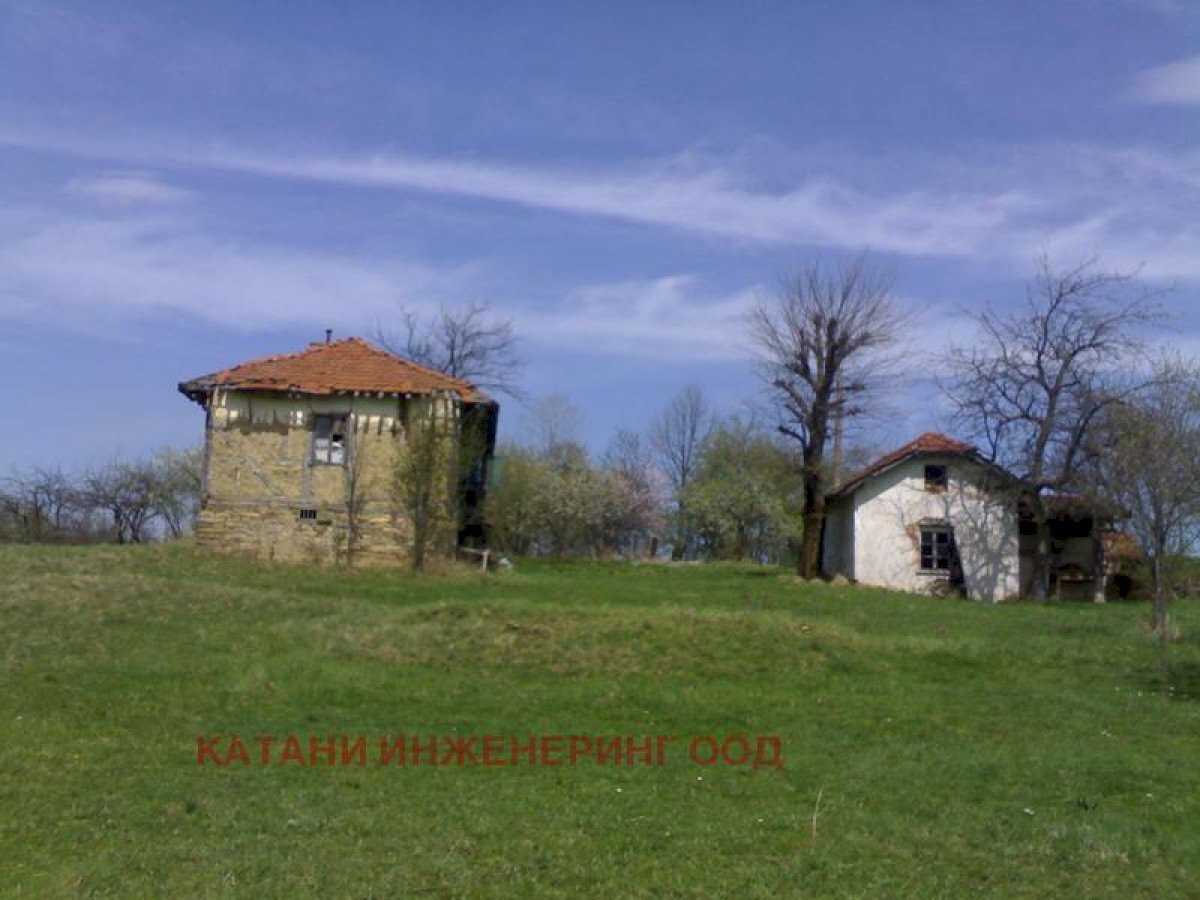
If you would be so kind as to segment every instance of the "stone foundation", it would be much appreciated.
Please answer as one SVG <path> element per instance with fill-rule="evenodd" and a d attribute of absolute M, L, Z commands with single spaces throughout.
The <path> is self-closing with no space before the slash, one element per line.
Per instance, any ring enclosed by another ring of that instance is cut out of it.
<path fill-rule="evenodd" d="M 346 563 L 348 554 L 352 551 L 354 565 L 397 566 L 408 565 L 411 546 L 410 530 L 403 519 L 381 510 L 365 510 L 359 515 L 355 545 L 350 548 L 350 529 L 345 509 L 332 510 L 327 507 L 316 507 L 317 519 L 301 518 L 301 510 L 314 508 L 296 504 L 253 504 L 210 501 L 200 511 L 196 531 L 198 546 L 203 549 L 246 556 L 271 561 L 333 565 Z"/>

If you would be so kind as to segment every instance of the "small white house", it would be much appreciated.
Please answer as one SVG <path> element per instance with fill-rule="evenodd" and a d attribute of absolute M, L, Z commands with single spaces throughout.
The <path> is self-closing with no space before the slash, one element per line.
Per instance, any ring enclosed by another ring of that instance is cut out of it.
<path fill-rule="evenodd" d="M 972 599 L 999 602 L 1030 594 L 1038 529 L 1021 507 L 1021 480 L 984 458 L 973 446 L 937 433 L 925 433 L 877 461 L 829 494 L 822 543 L 822 572 L 829 578 L 839 574 L 857 583 L 923 593 L 961 593 Z M 1086 505 L 1060 502 L 1051 521 L 1046 524 L 1052 591 L 1059 595 L 1103 600 L 1104 574 L 1100 521 Z"/>

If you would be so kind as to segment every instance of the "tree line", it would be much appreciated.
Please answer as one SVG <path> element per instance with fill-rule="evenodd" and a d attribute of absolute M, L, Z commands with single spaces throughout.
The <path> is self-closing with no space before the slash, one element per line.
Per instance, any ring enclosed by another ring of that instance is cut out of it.
<path fill-rule="evenodd" d="M 1145 553 L 1151 571 L 1155 632 L 1168 635 L 1173 561 L 1196 552 L 1200 520 L 1200 367 L 1186 355 L 1154 352 L 1150 336 L 1168 320 L 1162 293 L 1142 284 L 1136 273 L 1108 271 L 1096 259 L 1061 268 L 1042 256 L 1022 295 L 964 314 L 972 334 L 938 353 L 915 354 L 907 343 L 920 318 L 895 297 L 891 272 L 864 254 L 836 263 L 812 260 L 758 299 L 745 323 L 762 389 L 758 403 L 737 414 L 718 414 L 698 386 L 687 386 L 667 402 L 645 431 L 620 430 L 597 457 L 579 440 L 580 413 L 558 394 L 529 402 L 520 384 L 521 361 L 511 321 L 496 317 L 485 302 L 424 317 L 401 311 L 401 333 L 377 330 L 385 345 L 404 356 L 525 403 L 530 412 L 519 439 L 502 444 L 486 511 L 493 549 L 513 554 L 579 556 L 667 554 L 682 559 L 734 559 L 792 563 L 803 578 L 818 577 L 826 497 L 848 468 L 869 458 L 872 417 L 886 411 L 891 391 L 915 375 L 938 374 L 933 394 L 948 430 L 975 443 L 986 457 L 1020 478 L 1018 502 L 1037 526 L 1046 523 L 1055 494 L 1111 504 Z M 195 514 L 200 484 L 198 452 L 164 451 L 142 462 L 115 462 L 76 477 L 39 469 L 14 474 L 0 484 L 0 540 L 138 540 L 186 533 Z M 1044 599 L 1050 582 L 1048 542 L 1041 527 L 1035 555 L 1034 596 Z M 407 505 L 424 510 L 423 494 Z"/>
<path fill-rule="evenodd" d="M 891 389 L 914 374 L 938 373 L 936 395 L 947 429 L 976 443 L 985 457 L 1019 477 L 1010 501 L 1024 510 L 1039 535 L 1034 552 L 1033 598 L 1045 600 L 1051 579 L 1048 522 L 1054 499 L 1069 495 L 1097 510 L 1106 504 L 1146 554 L 1153 594 L 1153 631 L 1165 638 L 1170 632 L 1168 600 L 1180 587 L 1171 564 L 1196 553 L 1200 532 L 1200 365 L 1182 354 L 1155 350 L 1151 337 L 1169 321 L 1164 292 L 1142 284 L 1135 272 L 1110 271 L 1094 258 L 1063 268 L 1040 256 L 1023 295 L 964 314 L 973 333 L 937 354 L 914 355 L 907 342 L 919 318 L 894 295 L 892 274 L 864 253 L 840 263 L 809 262 L 756 302 L 746 324 L 763 390 L 765 414 L 717 417 L 697 387 L 686 388 L 665 407 L 645 434 L 619 433 L 601 459 L 593 461 L 558 420 L 539 430 L 553 439 L 503 447 L 507 470 L 493 497 L 491 514 L 499 544 L 515 552 L 565 554 L 619 552 L 664 538 L 675 558 L 792 559 L 801 577 L 818 577 L 826 498 L 848 464 L 869 450 L 859 426 L 886 407 Z"/>
<path fill-rule="evenodd" d="M 165 448 L 142 460 L 115 460 L 75 475 L 58 468 L 35 467 L 13 471 L 0 480 L 0 541 L 34 543 L 85 543 L 98 542 L 137 543 L 160 538 L 180 538 L 193 530 L 199 503 L 202 472 L 202 451 Z"/>
<path fill-rule="evenodd" d="M 546 398 L 533 409 L 541 440 L 507 443 L 499 448 L 499 475 L 488 496 L 488 515 L 496 548 L 515 554 L 566 556 L 656 555 L 669 553 L 675 559 L 730 559 L 777 563 L 789 560 L 797 525 L 795 509 L 802 488 L 794 453 L 769 427 L 747 415 L 716 416 L 698 386 L 688 386 L 669 402 L 646 433 L 619 430 L 597 459 L 573 435 L 569 421 L 579 415 L 563 397 Z"/>

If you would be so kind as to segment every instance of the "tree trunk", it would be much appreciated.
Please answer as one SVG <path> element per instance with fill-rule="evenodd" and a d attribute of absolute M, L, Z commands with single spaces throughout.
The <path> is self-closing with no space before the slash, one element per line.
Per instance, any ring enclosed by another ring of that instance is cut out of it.
<path fill-rule="evenodd" d="M 805 477 L 805 506 L 803 514 L 803 532 L 801 538 L 797 570 L 800 577 L 809 579 L 820 577 L 820 548 L 821 534 L 825 511 L 823 486 L 819 477 L 808 473 Z"/>
<path fill-rule="evenodd" d="M 672 561 L 681 561 L 685 559 L 686 555 L 689 533 L 685 505 L 679 502 L 678 507 L 677 521 L 678 525 L 677 536 L 677 540 L 672 548 Z"/>
<path fill-rule="evenodd" d="M 411 555 L 410 564 L 412 571 L 419 573 L 423 572 L 425 567 L 425 546 L 426 542 L 423 534 L 417 536 L 414 532 L 414 539 L 411 551 Z"/>
<path fill-rule="evenodd" d="M 740 562 L 746 560 L 749 555 L 749 543 L 745 524 L 739 521 L 736 526 L 735 531 L 735 540 L 734 555 L 736 560 Z"/>
<path fill-rule="evenodd" d="M 809 513 L 804 515 L 804 528 L 802 536 L 798 566 L 798 573 L 801 577 L 809 579 L 819 577 L 820 573 L 819 568 L 820 533 L 823 520 L 823 513 Z"/>
<path fill-rule="evenodd" d="M 1162 569 L 1162 556 L 1160 551 L 1156 550 L 1152 564 L 1154 588 L 1152 611 L 1152 631 L 1158 639 L 1165 642 L 1169 635 L 1169 614 Z"/>

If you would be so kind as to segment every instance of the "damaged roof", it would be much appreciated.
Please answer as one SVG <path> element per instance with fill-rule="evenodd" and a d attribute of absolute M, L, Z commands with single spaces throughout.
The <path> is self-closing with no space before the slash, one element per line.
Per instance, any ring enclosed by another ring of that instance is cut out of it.
<path fill-rule="evenodd" d="M 1028 483 L 981 454 L 975 446 L 955 439 L 938 432 L 927 432 L 881 457 L 829 493 L 826 497 L 833 499 L 851 494 L 866 481 L 907 460 L 919 456 L 958 457 L 966 459 L 988 469 L 1009 485 L 1030 489 Z M 1099 497 L 1059 491 L 1042 493 L 1041 498 L 1047 512 L 1056 519 L 1076 519 L 1097 516 L 1111 521 L 1128 517 L 1128 513 L 1116 504 Z M 1031 514 L 1027 497 L 1020 502 L 1021 517 L 1026 518 Z"/>
<path fill-rule="evenodd" d="M 968 458 L 990 468 L 997 470 L 1009 478 L 1015 478 L 1011 474 L 985 459 L 973 445 L 960 441 L 938 432 L 926 432 L 895 450 L 886 454 L 853 476 L 830 493 L 830 497 L 841 496 L 852 492 L 868 479 L 910 458 L 922 455 L 958 456 Z"/>
<path fill-rule="evenodd" d="M 361 338 L 353 337 L 334 341 L 314 343 L 302 351 L 272 356 L 247 362 L 178 384 L 179 391 L 198 403 L 204 403 L 213 390 L 268 391 L 324 395 L 360 392 L 365 393 L 414 394 L 453 393 L 465 402 L 488 402 L 488 398 L 470 383 L 425 367 L 380 348 Z"/>

